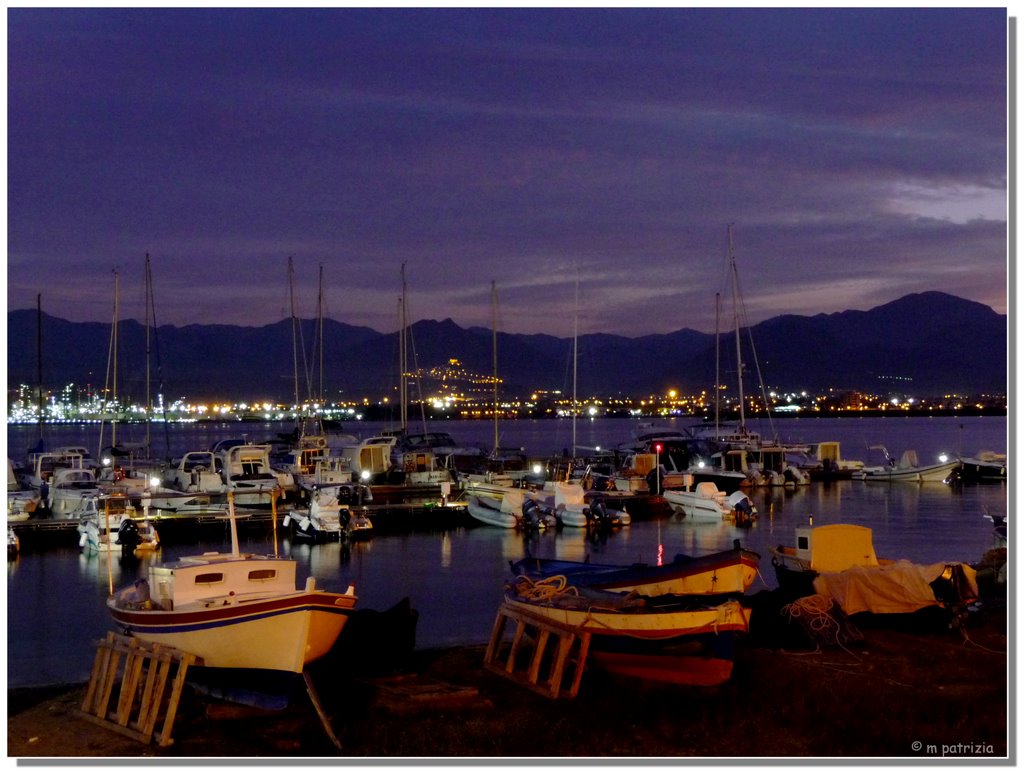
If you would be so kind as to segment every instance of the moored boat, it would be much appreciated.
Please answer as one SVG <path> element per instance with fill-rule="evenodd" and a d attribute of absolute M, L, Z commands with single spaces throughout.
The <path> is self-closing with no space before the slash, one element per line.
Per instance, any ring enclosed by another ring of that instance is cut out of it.
<path fill-rule="evenodd" d="M 945 481 L 953 471 L 959 468 L 960 460 L 950 459 L 945 455 L 939 455 L 938 462 L 927 465 L 920 465 L 916 451 L 912 450 L 905 450 L 898 461 L 883 447 L 875 446 L 871 449 L 879 449 L 885 454 L 886 464 L 879 466 L 865 466 L 856 475 L 865 481 L 876 482 L 940 483 Z"/>
<path fill-rule="evenodd" d="M 709 481 L 704 481 L 691 488 L 665 490 L 662 496 L 672 509 L 694 522 L 720 523 L 724 521 L 733 521 L 739 526 L 748 526 L 757 518 L 757 511 L 744 491 L 738 489 L 727 495 L 724 491 L 718 489 L 715 484 Z"/>
<path fill-rule="evenodd" d="M 294 524 L 294 537 L 316 542 L 326 540 L 339 540 L 357 531 L 366 537 L 373 528 L 370 518 L 360 511 L 357 519 L 353 507 L 359 508 L 365 502 L 371 499 L 369 488 L 361 485 L 349 483 L 315 487 L 311 493 L 308 507 L 303 509 L 292 509 L 285 516 L 283 526 Z"/>

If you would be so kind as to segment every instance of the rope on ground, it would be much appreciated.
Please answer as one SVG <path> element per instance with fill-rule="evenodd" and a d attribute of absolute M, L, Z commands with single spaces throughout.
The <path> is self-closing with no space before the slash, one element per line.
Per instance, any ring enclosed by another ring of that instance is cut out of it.
<path fill-rule="evenodd" d="M 971 645 L 987 652 L 1002 655 L 1006 655 L 1007 652 L 989 648 L 978 643 L 971 639 L 962 624 L 959 628 L 959 630 L 964 639 L 964 645 Z"/>
<path fill-rule="evenodd" d="M 859 662 L 860 658 L 846 647 L 846 642 L 861 640 L 860 632 L 848 622 L 842 612 L 831 599 L 823 595 L 817 594 L 801 598 L 781 608 L 780 613 L 788 618 L 789 623 L 797 622 L 816 646 L 816 650 L 820 650 L 822 646 L 837 645 L 851 655 Z"/>

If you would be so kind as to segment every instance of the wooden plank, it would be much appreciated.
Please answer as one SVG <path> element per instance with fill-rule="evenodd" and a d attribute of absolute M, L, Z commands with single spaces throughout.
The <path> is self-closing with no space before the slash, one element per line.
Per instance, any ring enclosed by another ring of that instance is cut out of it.
<path fill-rule="evenodd" d="M 155 675 L 153 688 L 146 698 L 140 709 L 139 730 L 151 737 L 154 732 L 172 664 L 169 659 L 162 659 L 150 672 Z"/>
<path fill-rule="evenodd" d="M 492 632 L 484 658 L 485 663 L 491 662 L 496 656 L 496 652 L 503 638 L 507 617 L 501 608 L 495 617 L 495 622 L 492 628 Z"/>
<path fill-rule="evenodd" d="M 116 717 L 116 722 L 122 726 L 126 726 L 130 720 L 138 686 L 146 660 L 145 654 L 137 647 L 130 649 L 126 656 Z"/>
<path fill-rule="evenodd" d="M 510 673 L 514 672 L 516 658 L 522 643 L 526 627 L 526 622 L 521 619 L 512 619 L 516 621 L 516 628 L 506 665 L 506 672 Z"/>
<path fill-rule="evenodd" d="M 98 696 L 100 682 L 99 676 L 106 673 L 106 664 L 111 655 L 109 648 L 98 646 L 94 660 L 93 668 L 85 697 L 81 708 L 83 712 L 92 712 Z M 108 632 L 105 642 L 112 643 L 114 635 L 113 632 Z"/>
<path fill-rule="evenodd" d="M 538 682 L 541 663 L 545 654 L 546 648 L 551 632 L 547 629 L 541 628 L 538 632 L 533 655 L 529 668 L 527 678 L 529 682 L 535 684 Z"/>
<path fill-rule="evenodd" d="M 173 743 L 171 736 L 171 731 L 176 714 L 185 680 L 188 666 L 192 664 L 196 657 L 192 654 L 182 653 L 181 658 L 169 700 L 163 727 L 157 741 L 160 746 L 167 746 Z"/>
<path fill-rule="evenodd" d="M 573 681 L 568 691 L 568 698 L 575 698 L 578 692 L 589 651 L 591 636 L 590 632 L 583 632 L 580 637 L 580 648 L 576 658 L 576 667 Z"/>

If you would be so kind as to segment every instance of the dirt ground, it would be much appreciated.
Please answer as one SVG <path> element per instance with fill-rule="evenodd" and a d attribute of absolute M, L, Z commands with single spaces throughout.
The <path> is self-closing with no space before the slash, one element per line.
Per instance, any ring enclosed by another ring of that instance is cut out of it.
<path fill-rule="evenodd" d="M 483 668 L 484 646 L 434 651 L 412 651 L 400 672 L 367 677 L 327 662 L 313 671 L 314 681 L 340 748 L 332 742 L 297 676 L 284 709 L 264 709 L 214 698 L 187 686 L 173 728 L 173 745 L 144 744 L 90 722 L 78 714 L 86 686 L 64 686 L 8 692 L 8 756 L 14 758 L 164 758 L 196 760 L 261 758 L 432 759 L 628 759 L 901 758 L 1006 758 L 1008 747 L 1007 619 L 1004 600 L 987 601 L 960 626 L 928 625 L 927 630 L 875 619 L 855 620 L 863 639 L 840 646 L 817 647 L 802 632 L 779 626 L 755 628 L 737 650 L 734 673 L 727 683 L 707 689 L 642 681 L 607 674 L 588 664 L 576 699 L 551 700 Z"/>

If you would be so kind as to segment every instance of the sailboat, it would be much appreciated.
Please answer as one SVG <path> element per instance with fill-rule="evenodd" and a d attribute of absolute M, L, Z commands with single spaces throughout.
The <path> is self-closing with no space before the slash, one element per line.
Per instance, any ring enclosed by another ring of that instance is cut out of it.
<path fill-rule="evenodd" d="M 696 439 L 708 440 L 719 445 L 719 450 L 710 455 L 710 459 L 702 459 L 692 463 L 689 471 L 696 483 L 712 482 L 730 494 L 740 487 L 761 486 L 794 486 L 810 484 L 810 475 L 788 459 L 788 454 L 806 451 L 806 447 L 791 447 L 776 441 L 767 441 L 746 426 L 746 399 L 743 379 L 744 363 L 740 332 L 744 316 L 739 290 L 739 281 L 730 224 L 728 228 L 728 278 L 731 290 L 733 309 L 733 332 L 735 339 L 739 421 L 736 425 L 724 430 L 719 421 L 719 403 L 720 383 L 717 328 L 719 298 L 716 294 L 716 356 L 715 425 L 703 424 L 690 429 L 691 436 Z M 771 417 L 770 405 L 751 336 L 750 347 L 769 421 Z M 748 336 L 751 328 L 747 324 Z"/>
<path fill-rule="evenodd" d="M 508 490 L 521 488 L 527 473 L 527 459 L 522 449 L 502 448 L 500 444 L 499 424 L 501 413 L 499 397 L 500 377 L 498 371 L 498 342 L 497 338 L 498 320 L 498 300 L 496 284 L 493 280 L 491 286 L 492 330 L 492 367 L 493 399 L 492 406 L 493 428 L 493 444 L 487 458 L 482 458 L 477 469 L 459 472 L 459 477 L 468 495 L 485 497 L 484 501 L 476 504 L 486 523 L 494 523 L 495 518 L 504 526 L 514 526 L 506 516 L 492 517 L 487 499 L 501 499 Z M 515 507 L 516 517 L 520 516 L 519 507 Z"/>
<path fill-rule="evenodd" d="M 289 293 L 292 323 L 296 425 L 294 432 L 286 436 L 287 447 L 273 454 L 273 466 L 279 477 L 283 492 L 292 490 L 307 498 L 317 485 L 350 483 L 355 475 L 343 456 L 333 455 L 321 419 L 306 412 L 300 398 L 300 387 L 298 353 L 302 349 L 304 370 L 307 378 L 307 390 L 312 394 L 312 379 L 306 366 L 305 347 L 300 340 L 299 327 L 300 322 L 295 311 L 293 261 L 289 256 L 288 267 Z M 314 397 L 315 401 L 323 406 L 323 266 L 319 266 L 317 313 L 316 346 L 319 355 L 317 367 L 319 387 Z"/>

